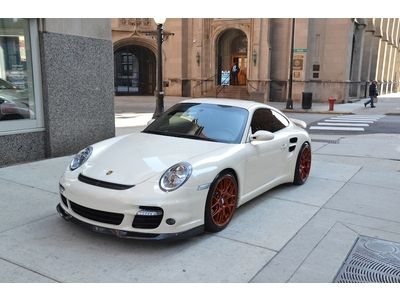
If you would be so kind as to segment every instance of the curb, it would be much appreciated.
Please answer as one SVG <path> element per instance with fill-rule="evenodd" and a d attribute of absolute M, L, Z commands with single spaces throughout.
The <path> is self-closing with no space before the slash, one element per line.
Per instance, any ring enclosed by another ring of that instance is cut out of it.
<path fill-rule="evenodd" d="M 307 109 L 281 109 L 282 112 L 291 113 L 304 113 L 321 114 L 338 114 L 351 115 L 355 114 L 353 112 L 349 112 L 331 111 L 315 111 Z"/>

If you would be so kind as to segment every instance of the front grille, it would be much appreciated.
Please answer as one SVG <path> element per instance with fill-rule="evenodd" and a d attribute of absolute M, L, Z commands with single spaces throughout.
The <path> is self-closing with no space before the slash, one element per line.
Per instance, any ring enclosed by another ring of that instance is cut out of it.
<path fill-rule="evenodd" d="M 163 216 L 163 211 L 161 208 L 155 207 L 142 207 L 141 205 L 140 209 L 142 209 L 136 214 L 132 224 L 132 227 L 136 228 L 147 229 L 153 229 L 157 228 L 160 224 L 162 220 Z M 147 215 L 140 215 L 140 212 L 146 212 L 149 214 Z"/>
<path fill-rule="evenodd" d="M 70 202 L 70 206 L 73 211 L 79 215 L 88 219 L 103 223 L 111 224 L 113 225 L 117 225 L 121 224 L 122 220 L 123 220 L 124 216 L 123 214 L 109 212 L 97 210 L 82 206 L 75 203 L 71 201 L 68 202 Z"/>
<path fill-rule="evenodd" d="M 126 185 L 108 182 L 95 179 L 79 174 L 78 179 L 79 181 L 92 185 L 105 188 L 119 190 L 124 190 L 129 189 L 135 186 L 136 185 Z"/>
<path fill-rule="evenodd" d="M 63 203 L 65 206 L 66 207 L 68 207 L 67 201 L 66 196 L 65 198 L 62 194 L 61 196 L 61 199 Z"/>

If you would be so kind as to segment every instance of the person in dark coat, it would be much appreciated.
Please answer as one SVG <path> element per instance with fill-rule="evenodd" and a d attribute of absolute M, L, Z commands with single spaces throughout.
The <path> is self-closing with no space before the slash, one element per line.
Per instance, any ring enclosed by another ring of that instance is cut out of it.
<path fill-rule="evenodd" d="M 375 80 L 373 80 L 369 87 L 369 92 L 370 100 L 364 103 L 365 108 L 368 104 L 371 104 L 371 108 L 375 108 L 376 106 L 374 104 L 374 99 L 378 96 L 377 83 Z"/>
<path fill-rule="evenodd" d="M 240 69 L 237 63 L 235 63 L 232 68 L 232 82 L 233 80 L 232 84 L 234 85 L 238 85 L 238 74 L 240 70 Z"/>

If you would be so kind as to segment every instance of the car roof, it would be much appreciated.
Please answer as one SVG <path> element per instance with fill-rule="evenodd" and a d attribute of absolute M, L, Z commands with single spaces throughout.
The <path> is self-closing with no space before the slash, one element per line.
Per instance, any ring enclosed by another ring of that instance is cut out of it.
<path fill-rule="evenodd" d="M 191 98 L 193 99 L 188 99 L 181 102 L 184 103 L 204 103 L 221 105 L 225 105 L 238 107 L 247 109 L 248 110 L 253 107 L 261 107 L 259 106 L 270 108 L 274 108 L 262 103 L 249 100 L 243 100 L 224 98 Z"/>

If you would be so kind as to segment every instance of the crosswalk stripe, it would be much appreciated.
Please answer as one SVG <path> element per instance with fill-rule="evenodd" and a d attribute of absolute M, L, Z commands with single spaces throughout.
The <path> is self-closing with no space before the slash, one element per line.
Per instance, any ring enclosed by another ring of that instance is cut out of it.
<path fill-rule="evenodd" d="M 369 127 L 369 124 L 361 123 L 354 123 L 356 124 L 348 123 L 330 123 L 326 122 L 326 123 L 319 122 L 318 125 L 327 126 L 342 126 L 361 127 Z"/>
<path fill-rule="evenodd" d="M 335 116 L 331 116 L 334 118 L 338 118 L 359 119 L 369 118 L 378 119 L 382 118 L 383 116 L 366 115 L 360 116 L 342 116 L 339 115 Z"/>
<path fill-rule="evenodd" d="M 339 120 L 327 119 L 323 121 L 330 122 L 338 122 L 355 123 L 365 123 L 372 124 L 375 122 L 373 121 L 357 120 L 341 120 L 343 119 Z"/>
<path fill-rule="evenodd" d="M 335 120 L 348 121 L 350 120 L 355 121 L 370 121 L 375 122 L 379 120 L 380 119 L 374 119 L 370 118 L 360 119 L 361 118 L 355 119 L 351 119 L 335 118 L 331 118 L 331 120 Z"/>
<path fill-rule="evenodd" d="M 311 125 L 310 130 L 322 130 L 345 131 L 365 131 L 364 128 L 356 127 L 334 127 L 316 126 L 312 126 Z"/>
<path fill-rule="evenodd" d="M 368 117 L 375 118 L 381 118 L 385 116 L 383 115 L 338 115 L 334 117 L 349 118 L 367 118 L 365 117 L 370 118 Z"/>

